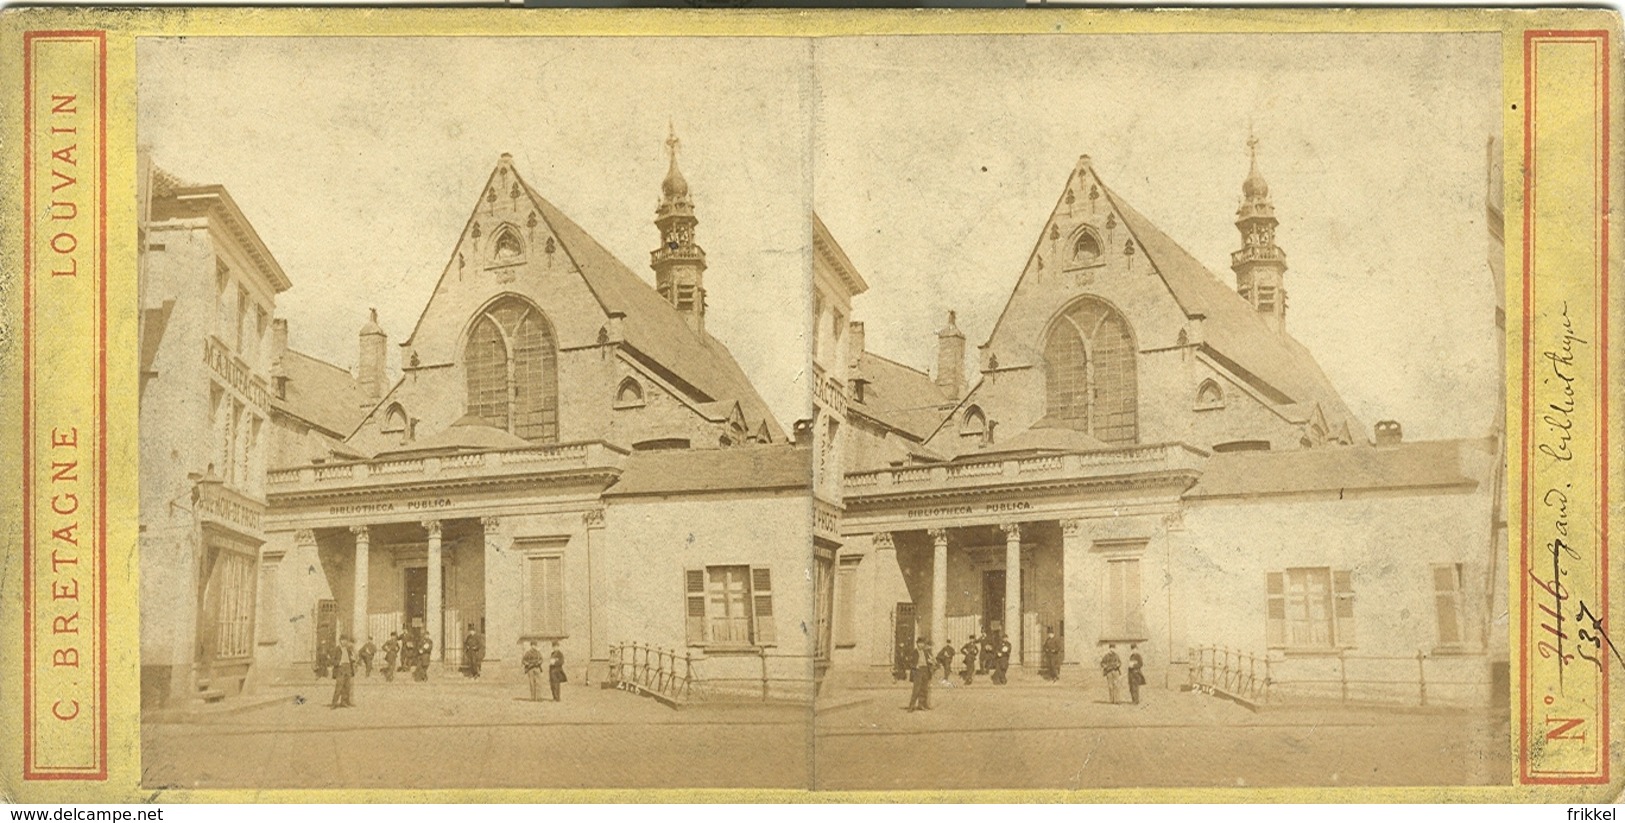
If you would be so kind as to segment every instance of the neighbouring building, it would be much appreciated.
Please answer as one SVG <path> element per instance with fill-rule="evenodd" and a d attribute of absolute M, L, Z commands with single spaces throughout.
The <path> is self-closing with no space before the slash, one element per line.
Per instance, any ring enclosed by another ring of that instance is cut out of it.
<path fill-rule="evenodd" d="M 1342 680 L 1358 681 L 1353 699 L 1483 704 L 1504 684 L 1504 625 L 1494 621 L 1504 578 L 1504 525 L 1496 522 L 1500 444 L 1495 437 L 1411 443 L 1394 420 L 1365 427 L 1289 328 L 1289 273 L 1270 194 L 1255 157 L 1235 219 L 1240 245 L 1230 258 L 1234 286 L 1224 283 L 1112 189 L 1085 156 L 1070 173 L 992 332 L 976 353 L 979 379 L 968 381 L 965 337 L 951 312 L 939 333 L 935 376 L 876 355 L 854 340 L 837 584 L 830 610 L 834 625 L 833 676 L 886 675 L 918 636 L 957 645 L 986 633 L 1007 635 L 1022 666 L 1039 665 L 1042 638 L 1054 631 L 1064 646 L 1064 677 L 1099 676 L 1095 664 L 1109 646 L 1139 646 L 1152 684 L 1183 686 L 1203 661 L 1257 667 L 1253 687 L 1269 678 L 1273 697 L 1341 696 Z"/>

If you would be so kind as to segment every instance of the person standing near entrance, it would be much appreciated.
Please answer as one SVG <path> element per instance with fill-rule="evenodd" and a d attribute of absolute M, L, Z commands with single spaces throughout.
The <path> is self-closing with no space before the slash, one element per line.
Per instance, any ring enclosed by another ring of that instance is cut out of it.
<path fill-rule="evenodd" d="M 413 679 L 420 682 L 426 681 L 428 677 L 428 672 L 432 656 L 433 642 L 425 635 L 421 640 L 421 644 L 416 650 L 414 661 Z"/>
<path fill-rule="evenodd" d="M 463 643 L 464 672 L 465 676 L 477 679 L 480 677 L 481 665 L 485 648 L 483 636 L 471 625 Z"/>
<path fill-rule="evenodd" d="M 541 700 L 544 657 L 538 647 L 538 641 L 532 640 L 529 648 L 522 657 L 523 670 L 529 682 L 530 700 L 537 703 Z"/>
<path fill-rule="evenodd" d="M 945 640 L 945 644 L 938 652 L 936 656 L 936 661 L 942 670 L 942 678 L 945 683 L 951 679 L 952 675 L 952 665 L 955 655 L 955 650 L 950 640 Z"/>
<path fill-rule="evenodd" d="M 1003 685 L 1007 683 L 1007 675 L 1013 650 L 1013 646 L 1007 638 L 1001 635 L 999 639 L 996 655 L 996 661 L 993 679 L 996 684 Z"/>
<path fill-rule="evenodd" d="M 972 684 L 976 668 L 981 642 L 979 638 L 973 637 L 961 648 L 964 668 L 962 672 L 963 681 L 967 686 Z"/>
<path fill-rule="evenodd" d="M 1109 644 L 1107 653 L 1100 660 L 1101 671 L 1107 682 L 1108 692 L 1110 703 L 1116 705 L 1119 701 L 1119 682 L 1122 665 L 1121 660 L 1115 649 L 1115 644 Z"/>
<path fill-rule="evenodd" d="M 1056 636 L 1054 630 L 1049 629 L 1042 646 L 1042 675 L 1047 679 L 1053 681 L 1058 680 L 1061 661 L 1062 649 L 1061 642 Z"/>
<path fill-rule="evenodd" d="M 929 698 L 931 682 L 935 668 L 935 663 L 932 657 L 930 645 L 926 639 L 921 638 L 917 642 L 910 659 L 910 664 L 913 680 L 913 689 L 907 711 L 931 710 Z"/>
<path fill-rule="evenodd" d="M 341 641 L 335 652 L 332 669 L 335 681 L 335 688 L 329 708 L 353 707 L 352 691 L 356 660 L 356 653 L 351 639 L 346 636 Z"/>
<path fill-rule="evenodd" d="M 373 668 L 373 662 L 377 649 L 371 637 L 368 637 L 366 642 L 360 649 L 358 653 L 359 660 L 364 668 L 365 676 L 370 678 Z"/>
<path fill-rule="evenodd" d="M 995 668 L 997 647 L 994 635 L 990 631 L 982 636 L 980 644 L 980 653 L 977 673 L 986 674 Z"/>
<path fill-rule="evenodd" d="M 1127 677 L 1132 704 L 1140 704 L 1140 687 L 1147 682 L 1143 673 L 1143 659 L 1137 648 L 1137 644 L 1131 644 L 1128 665 Z"/>
<path fill-rule="evenodd" d="M 384 678 L 387 682 L 392 682 L 394 678 L 396 665 L 400 650 L 400 645 L 398 633 L 392 632 L 383 645 L 382 649 L 384 656 L 384 664 L 382 671 Z"/>
<path fill-rule="evenodd" d="M 560 702 L 561 685 L 568 680 L 565 673 L 565 660 L 557 641 L 553 641 L 552 648 L 549 658 L 549 667 L 548 678 L 553 701 Z"/>

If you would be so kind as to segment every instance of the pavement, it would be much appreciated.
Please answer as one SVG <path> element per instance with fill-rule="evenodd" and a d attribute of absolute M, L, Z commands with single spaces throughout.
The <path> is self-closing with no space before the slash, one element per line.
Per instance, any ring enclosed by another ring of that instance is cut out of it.
<path fill-rule="evenodd" d="M 472 681 L 453 676 L 421 683 L 401 678 L 390 684 L 376 678 L 356 680 L 353 708 L 330 709 L 333 682 L 271 687 L 230 699 L 243 707 L 161 715 L 142 725 L 143 786 L 151 788 L 409 787 L 422 788 L 806 787 L 810 781 L 807 707 L 749 704 L 670 708 L 651 699 L 613 690 L 566 683 L 561 702 L 531 702 L 524 684 Z"/>
<path fill-rule="evenodd" d="M 1257 712 L 1211 696 L 1145 687 L 1140 705 L 1112 704 L 1087 683 L 1012 679 L 1011 685 L 935 686 L 932 711 L 908 713 L 909 683 L 877 683 L 827 687 L 814 707 L 758 703 L 693 705 L 675 710 L 643 696 L 566 683 L 562 702 L 530 702 L 523 684 L 467 680 L 453 675 L 428 682 L 357 680 L 354 708 L 329 709 L 333 681 L 265 688 L 198 711 L 149 714 L 142 727 L 144 786 L 210 788 L 768 788 L 846 790 L 1066 789 L 1136 787 L 1493 785 L 1511 781 L 1507 717 L 1472 711 L 1317 708 L 1270 708 Z"/>
<path fill-rule="evenodd" d="M 820 696 L 815 727 L 815 788 L 830 790 L 917 789 L 1070 789 L 1126 787 L 1503 785 L 1511 781 L 1507 718 L 1479 711 L 1322 707 L 1272 707 L 1256 711 L 1215 697 L 1156 687 L 1143 687 L 1141 704 L 1111 704 L 1100 689 L 1085 684 L 1013 681 L 1005 687 L 980 680 L 971 686 L 934 684 L 931 711 L 907 712 L 910 684 L 839 689 Z"/>

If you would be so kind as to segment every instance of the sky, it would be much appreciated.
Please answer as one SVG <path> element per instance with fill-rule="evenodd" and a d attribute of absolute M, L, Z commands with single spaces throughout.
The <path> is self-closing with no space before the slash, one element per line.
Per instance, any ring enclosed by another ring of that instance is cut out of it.
<path fill-rule="evenodd" d="M 1276 239 L 1287 255 L 1288 331 L 1307 346 L 1364 424 L 1397 418 L 1409 439 L 1483 436 L 1499 413 L 1501 344 L 1493 323 L 1496 297 L 1487 264 L 1485 213 L 1486 139 L 1500 130 L 1500 47 L 1497 35 L 1042 35 L 996 38 L 978 36 L 827 40 L 818 43 L 816 210 L 872 288 L 854 302 L 854 318 L 865 321 L 868 348 L 921 369 L 935 366 L 936 332 L 953 309 L 970 347 L 985 343 L 1076 163 L 1084 153 L 1107 184 L 1233 288 L 1228 255 L 1240 246 L 1234 219 L 1248 165 L 1246 144 L 1251 130 L 1280 221 Z"/>
<path fill-rule="evenodd" d="M 1498 411 L 1500 358 L 1484 221 L 1485 139 L 1500 126 L 1499 44 L 1494 34 L 1370 35 L 1062 35 L 798 39 L 594 38 L 142 38 L 138 48 L 140 138 L 159 166 L 190 182 L 225 184 L 295 284 L 277 300 L 295 348 L 350 367 L 367 307 L 376 307 L 392 342 L 402 341 L 422 309 L 489 172 L 505 151 L 528 181 L 645 280 L 669 125 L 683 138 L 681 162 L 697 203 L 699 243 L 708 251 L 709 330 L 728 345 L 783 424 L 807 416 L 808 208 L 813 205 L 872 287 L 854 302 L 871 349 L 922 369 L 935 363 L 935 333 L 951 308 L 972 346 L 984 342 L 1079 154 L 1088 154 L 1105 181 L 1229 284 L 1228 254 L 1239 245 L 1233 222 L 1253 133 L 1281 224 L 1276 238 L 1287 254 L 1288 330 L 1311 350 L 1361 420 L 1400 419 L 1409 439 L 1484 435 Z"/>

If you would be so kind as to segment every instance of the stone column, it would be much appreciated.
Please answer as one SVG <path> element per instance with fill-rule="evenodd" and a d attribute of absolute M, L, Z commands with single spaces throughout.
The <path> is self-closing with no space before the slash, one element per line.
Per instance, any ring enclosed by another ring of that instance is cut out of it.
<path fill-rule="evenodd" d="M 1085 590 L 1085 556 L 1087 547 L 1083 538 L 1082 520 L 1077 519 L 1059 520 L 1062 536 L 1062 544 L 1064 657 L 1063 666 L 1078 666 L 1086 663 L 1090 641 L 1084 636 L 1083 617 Z"/>
<path fill-rule="evenodd" d="M 930 641 L 934 645 L 942 642 L 946 635 L 947 560 L 948 542 L 948 530 L 944 528 L 933 528 L 928 532 L 933 541 L 932 606 L 930 629 L 931 633 Z"/>
<path fill-rule="evenodd" d="M 601 509 L 588 509 L 582 514 L 586 535 L 587 595 L 587 670 L 585 684 L 590 684 L 607 676 L 609 665 L 609 655 L 608 640 L 603 638 L 607 628 L 601 602 L 604 592 L 599 576 L 599 563 L 596 557 L 605 524 L 604 518 L 605 512 Z"/>
<path fill-rule="evenodd" d="M 519 636 L 521 616 L 518 592 L 523 569 L 515 563 L 508 549 L 510 540 L 502 534 L 500 517 L 485 516 L 480 519 L 482 529 L 481 544 L 484 555 L 484 613 L 486 621 L 486 663 L 490 664 L 520 653 Z"/>
<path fill-rule="evenodd" d="M 368 584 L 370 549 L 370 529 L 367 525 L 351 526 L 355 541 L 353 571 L 354 571 L 352 613 L 349 635 L 358 647 L 365 642 L 368 618 Z"/>
<path fill-rule="evenodd" d="M 445 651 L 442 633 L 443 606 L 442 599 L 442 523 L 438 520 L 429 520 L 422 523 L 427 533 L 426 608 L 425 629 L 434 649 L 431 660 L 443 660 Z"/>
<path fill-rule="evenodd" d="M 877 532 L 870 538 L 874 557 L 866 584 L 866 593 L 865 597 L 870 607 L 869 615 L 861 632 L 871 650 L 871 664 L 890 668 L 895 652 L 894 626 L 888 615 L 892 607 L 885 595 L 895 591 L 886 585 L 901 577 L 893 535 L 889 532 Z"/>
<path fill-rule="evenodd" d="M 1004 523 L 999 526 L 1006 536 L 1006 559 L 1004 628 L 1005 636 L 1012 644 L 1012 655 L 1019 666 L 1023 658 L 1021 591 L 1021 527 L 1019 523 Z"/>

